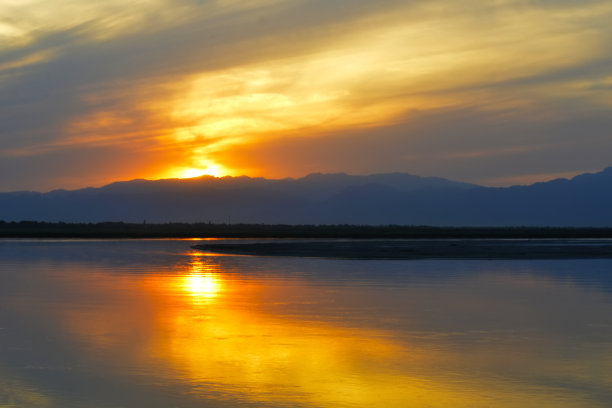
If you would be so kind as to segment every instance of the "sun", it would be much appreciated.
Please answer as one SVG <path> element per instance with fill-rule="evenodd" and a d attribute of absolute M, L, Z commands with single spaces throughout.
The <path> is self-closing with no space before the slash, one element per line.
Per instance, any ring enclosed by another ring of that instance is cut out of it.
<path fill-rule="evenodd" d="M 204 175 L 208 175 L 216 177 L 219 177 L 219 173 L 218 173 L 214 171 L 210 171 L 209 169 L 204 169 L 189 168 L 182 170 L 180 174 L 177 177 L 182 179 L 187 178 L 192 178 L 199 177 Z"/>
<path fill-rule="evenodd" d="M 223 167 L 219 165 L 208 165 L 202 168 L 190 167 L 185 167 L 176 169 L 173 173 L 173 177 L 181 179 L 200 177 L 206 175 L 216 177 L 221 177 L 229 175 L 229 171 Z"/>
<path fill-rule="evenodd" d="M 187 179 L 205 176 L 211 176 L 217 178 L 229 176 L 235 176 L 235 171 L 215 162 L 211 160 L 189 160 L 187 165 L 176 164 L 165 167 L 164 171 L 156 174 L 153 179 Z"/>

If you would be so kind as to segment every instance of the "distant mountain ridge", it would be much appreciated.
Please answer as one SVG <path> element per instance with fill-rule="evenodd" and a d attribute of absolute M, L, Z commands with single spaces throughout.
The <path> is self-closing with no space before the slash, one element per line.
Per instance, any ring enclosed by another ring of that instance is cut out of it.
<path fill-rule="evenodd" d="M 86 188 L 72 191 L 56 190 L 47 193 L 25 192 L 0 193 L 0 220 L 9 221 L 99 222 L 110 221 L 165 223 L 170 222 L 324 224 L 360 224 L 381 225 L 388 224 L 454 226 L 612 226 L 612 166 L 600 172 L 579 175 L 569 180 L 561 179 L 524 186 L 491 188 L 434 177 L 423 177 L 402 173 L 377 174 L 365 176 L 315 173 L 302 178 L 277 180 L 244 176 L 216 178 L 207 176 L 192 179 L 140 180 L 117 182 L 98 188 Z"/>

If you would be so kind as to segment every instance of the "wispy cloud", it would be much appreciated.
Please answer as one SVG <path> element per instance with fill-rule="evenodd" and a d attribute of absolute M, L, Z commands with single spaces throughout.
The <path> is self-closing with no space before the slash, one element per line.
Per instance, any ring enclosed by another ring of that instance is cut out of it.
<path fill-rule="evenodd" d="M 70 187 L 121 178 L 170 176 L 179 167 L 225 166 L 227 171 L 279 177 L 313 171 L 410 171 L 479 181 L 496 173 L 509 179 L 520 173 L 494 159 L 502 152 L 530 174 L 593 169 L 607 165 L 599 150 L 591 152 L 593 160 L 567 160 L 563 149 L 589 150 L 588 145 L 610 152 L 610 146 L 602 137 L 609 125 L 611 69 L 612 5 L 606 1 L 531 1 L 509 0 L 493 3 L 436 1 L 264 1 L 181 1 L 157 0 L 90 2 L 70 0 L 49 2 L 31 0 L 2 2 L 0 14 L 0 154 L 14 178 L 0 189 L 52 187 L 75 174 Z M 94 169 L 83 171 L 75 151 L 87 151 L 114 160 L 117 171 Z M 57 170 L 35 179 L 30 173 L 42 162 L 53 163 L 53 157 L 62 157 Z M 475 162 L 470 171 L 458 161 L 469 157 Z M 332 145 L 336 158 L 321 150 Z M 272 157 L 271 151 L 284 152 L 282 158 Z"/>

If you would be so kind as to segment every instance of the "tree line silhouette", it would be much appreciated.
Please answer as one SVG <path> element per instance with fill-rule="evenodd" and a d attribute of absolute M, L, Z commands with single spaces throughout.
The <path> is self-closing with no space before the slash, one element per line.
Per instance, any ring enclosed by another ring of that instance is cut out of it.
<path fill-rule="evenodd" d="M 86 223 L 45 222 L 31 221 L 8 222 L 0 221 L 0 237 L 7 238 L 299 238 L 396 239 L 487 239 L 602 238 L 612 238 L 612 228 L 581 227 L 443 227 L 404 225 L 381 225 L 377 226 L 344 224 L 332 225 L 314 225 L 199 223 L 166 223 L 162 224 L 114 222 Z"/>

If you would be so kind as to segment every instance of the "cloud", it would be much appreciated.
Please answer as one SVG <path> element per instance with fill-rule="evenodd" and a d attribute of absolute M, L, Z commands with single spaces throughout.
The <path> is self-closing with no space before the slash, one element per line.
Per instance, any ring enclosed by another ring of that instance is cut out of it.
<path fill-rule="evenodd" d="M 612 6 L 606 1 L 570 2 L 508 0 L 491 4 L 473 1 L 324 1 L 320 0 L 196 1 L 142 0 L 128 3 L 113 0 L 102 4 L 76 1 L 31 1 L 0 5 L 0 138 L 0 157 L 15 164 L 6 170 L 13 174 L 48 159 L 69 155 L 73 148 L 104 152 L 113 150 L 122 160 L 115 165 L 126 172 L 118 178 L 155 177 L 171 174 L 172 167 L 222 165 L 235 173 L 248 170 L 274 177 L 312 167 L 301 157 L 302 140 L 325 146 L 380 145 L 389 159 L 363 167 L 363 159 L 342 159 L 345 170 L 395 166 L 393 170 L 410 171 L 404 151 L 384 146 L 418 146 L 426 157 L 436 156 L 438 169 L 430 168 L 428 173 L 441 174 L 458 165 L 464 151 L 491 155 L 491 160 L 479 160 L 481 173 L 515 178 L 518 170 L 499 165 L 494 146 L 517 157 L 533 151 L 541 152 L 541 172 L 571 171 L 556 168 L 562 153 L 552 157 L 544 152 L 564 137 L 576 145 L 609 147 L 599 140 L 612 101 L 607 90 L 612 83 L 610 50 Z M 287 167 L 266 165 L 245 152 L 282 145 L 294 156 Z M 128 155 L 153 156 L 169 169 L 155 173 L 135 172 Z M 338 170 L 338 161 L 323 151 L 309 150 L 318 171 Z M 85 185 L 92 180 L 113 180 L 100 169 L 79 172 Z M 499 117 L 521 129 L 513 134 L 491 130 Z M 422 127 L 422 132 L 402 132 L 380 139 L 389 129 Z M 51 177 L 43 182 L 21 178 L 22 186 L 61 183 Z M 450 136 L 436 124 L 445 123 L 448 129 L 470 129 Z M 560 123 L 573 122 L 570 135 Z M 422 120 L 430 114 L 436 121 Z M 547 148 L 533 150 L 532 144 Z"/>

